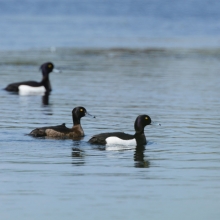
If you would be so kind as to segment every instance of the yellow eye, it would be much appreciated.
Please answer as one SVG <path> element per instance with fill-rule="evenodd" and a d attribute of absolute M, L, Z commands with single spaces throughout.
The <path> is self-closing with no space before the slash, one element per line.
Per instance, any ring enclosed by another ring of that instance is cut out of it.
<path fill-rule="evenodd" d="M 80 111 L 83 111 L 83 109 L 80 109 Z"/>
<path fill-rule="evenodd" d="M 148 118 L 149 117 L 145 117 L 146 121 Z"/>
<path fill-rule="evenodd" d="M 53 66 L 50 64 L 47 66 L 50 68 Z"/>

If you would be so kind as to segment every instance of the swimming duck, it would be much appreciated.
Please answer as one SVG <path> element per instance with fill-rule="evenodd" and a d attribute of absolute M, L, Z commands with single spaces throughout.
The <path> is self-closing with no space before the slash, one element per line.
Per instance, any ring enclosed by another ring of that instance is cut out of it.
<path fill-rule="evenodd" d="M 150 125 L 151 123 L 151 118 L 147 115 L 139 115 L 136 119 L 134 124 L 135 134 L 133 135 L 120 132 L 103 133 L 95 135 L 89 140 L 89 143 L 93 144 L 104 145 L 117 144 L 128 145 L 132 144 L 133 145 L 146 145 L 147 143 L 146 136 L 145 138 L 144 130 L 145 126 Z"/>
<path fill-rule="evenodd" d="M 54 126 L 49 126 L 45 127 L 37 128 L 31 131 L 30 134 L 31 135 L 35 137 L 45 137 L 45 136 L 57 138 L 75 138 L 82 137 L 84 136 L 84 132 L 82 128 L 80 123 L 80 119 L 85 116 L 90 116 L 94 118 L 96 117 L 91 115 L 90 115 L 84 107 L 77 107 L 72 110 L 73 126 L 72 128 L 67 128 L 64 123 L 60 125 Z"/>
<path fill-rule="evenodd" d="M 48 62 L 46 63 L 45 63 L 40 66 L 40 71 L 41 69 L 43 77 L 41 81 L 41 82 L 32 81 L 28 81 L 13 83 L 8 85 L 5 89 L 6 90 L 10 92 L 17 92 L 21 95 L 36 94 L 44 94 L 46 91 L 49 92 L 52 90 L 49 78 L 49 73 L 53 71 L 54 72 L 60 72 L 59 70 L 55 69 L 53 63 L 49 62 Z"/>

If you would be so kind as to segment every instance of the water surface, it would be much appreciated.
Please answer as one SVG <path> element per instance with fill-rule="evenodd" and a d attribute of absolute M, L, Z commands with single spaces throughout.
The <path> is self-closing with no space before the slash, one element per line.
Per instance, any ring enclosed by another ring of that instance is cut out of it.
<path fill-rule="evenodd" d="M 71 49 L 59 48 L 55 51 L 45 50 L 0 51 L 0 88 L 4 88 L 8 83 L 32 79 L 41 80 L 41 73 L 37 70 L 43 62 L 51 60 L 57 68 L 62 69 L 62 73 L 51 73 L 50 77 L 53 91 L 49 97 L 49 105 L 43 105 L 41 96 L 21 96 L 10 94 L 3 90 L 0 91 L 0 103 L 1 107 L 0 120 L 0 176 L 1 182 L 0 193 L 1 201 L 0 212 L 1 219 L 13 219 L 17 218 L 28 219 L 132 219 L 136 218 L 143 219 L 149 218 L 154 219 L 219 219 L 219 207 L 220 191 L 219 182 L 220 178 L 219 119 L 219 92 L 220 50 L 206 49 L 142 49 Z M 111 131 L 122 131 L 133 133 L 133 123 L 138 114 L 149 114 L 154 121 L 161 123 L 162 127 L 148 126 L 144 129 L 149 143 L 145 148 L 128 147 L 124 149 L 120 146 L 113 148 L 100 148 L 86 143 L 93 134 Z M 83 118 L 82 125 L 86 135 L 81 141 L 44 139 L 38 139 L 25 135 L 38 126 L 57 125 L 65 122 L 68 127 L 72 126 L 71 110 L 78 105 L 84 106 L 92 114 L 96 115 L 97 119 Z"/>
<path fill-rule="evenodd" d="M 183 2 L 179 0 L 166 0 L 166 3 L 162 0 L 139 0 L 135 1 L 127 0 L 107 0 L 103 2 L 102 0 L 65 0 L 61 1 L 57 0 L 10 0 L 8 1 L 0 0 L 0 50 L 21 50 L 33 48 L 38 49 L 54 47 L 95 48 L 110 48 L 114 47 L 137 48 L 146 48 L 150 47 L 157 48 L 173 48 L 177 47 L 184 48 L 219 47 L 220 33 L 220 2 L 216 1 L 200 0 L 186 0 Z"/>
<path fill-rule="evenodd" d="M 62 69 L 62 74 L 51 73 L 50 78 L 53 90 L 45 106 L 42 96 L 19 96 L 0 89 L 0 219 L 8 220 L 17 219 L 27 220 L 34 219 L 139 219 L 183 219 L 218 220 L 220 213 L 219 209 L 220 191 L 220 152 L 219 147 L 220 119 L 219 112 L 220 106 L 219 93 L 220 50 L 219 46 L 220 2 L 204 0 L 167 1 L 157 0 L 113 0 L 109 1 L 93 0 L 85 1 L 71 0 L 29 0 L 0 0 L 0 88 L 4 88 L 9 83 L 26 80 L 41 80 L 41 74 L 38 70 L 42 63 L 52 61 L 56 67 Z M 101 147 L 86 143 L 92 135 L 102 132 L 121 131 L 133 134 L 134 119 L 140 114 L 148 114 L 155 122 L 162 123 L 161 127 L 147 126 L 145 132 L 148 142 L 147 147 L 125 146 Z M 77 106 L 84 106 L 91 114 L 96 115 L 96 119 L 82 118 L 82 125 L 86 136 L 78 141 L 68 140 L 36 139 L 26 135 L 36 127 L 65 123 L 68 128 L 72 126 L 71 110 Z"/>

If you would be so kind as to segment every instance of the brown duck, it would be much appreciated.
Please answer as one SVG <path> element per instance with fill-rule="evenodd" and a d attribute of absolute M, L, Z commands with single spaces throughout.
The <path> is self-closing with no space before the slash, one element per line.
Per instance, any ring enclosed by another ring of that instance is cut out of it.
<path fill-rule="evenodd" d="M 96 117 L 91 115 L 90 115 L 84 107 L 77 107 L 72 110 L 73 126 L 72 128 L 67 128 L 64 123 L 60 125 L 55 126 L 51 126 L 38 128 L 35 129 L 30 132 L 30 135 L 36 137 L 44 137 L 46 136 L 56 138 L 77 138 L 82 137 L 84 136 L 84 132 L 82 128 L 80 123 L 80 119 L 85 116 L 90 116 L 94 118 Z"/>

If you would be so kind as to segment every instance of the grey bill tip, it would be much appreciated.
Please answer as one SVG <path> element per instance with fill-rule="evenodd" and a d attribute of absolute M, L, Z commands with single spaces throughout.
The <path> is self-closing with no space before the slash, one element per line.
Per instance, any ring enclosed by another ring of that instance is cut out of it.
<path fill-rule="evenodd" d="M 62 71 L 58 69 L 56 69 L 54 68 L 52 72 L 57 73 L 62 73 Z"/>
<path fill-rule="evenodd" d="M 151 121 L 151 125 L 161 126 L 161 124 L 160 123 L 156 123 L 153 121 Z"/>
<path fill-rule="evenodd" d="M 90 116 L 88 117 L 96 118 L 96 117 L 92 115 L 87 112 L 86 112 L 85 116 Z"/>

